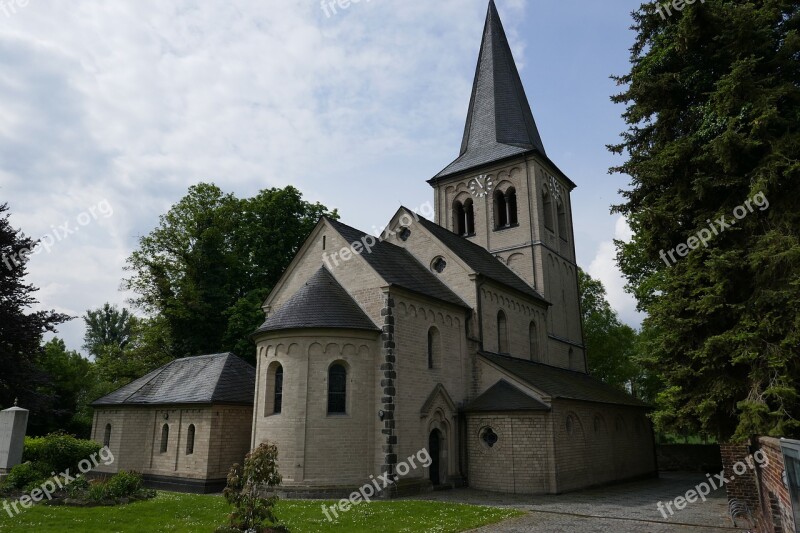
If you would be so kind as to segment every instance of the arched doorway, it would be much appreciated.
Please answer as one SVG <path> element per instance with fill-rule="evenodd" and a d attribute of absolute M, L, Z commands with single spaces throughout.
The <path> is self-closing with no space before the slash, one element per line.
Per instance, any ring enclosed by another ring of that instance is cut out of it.
<path fill-rule="evenodd" d="M 434 485 L 438 485 L 441 483 L 440 474 L 440 464 L 441 432 L 437 429 L 433 429 L 430 433 L 429 438 L 428 451 L 431 458 L 431 463 L 429 469 L 430 482 Z"/>

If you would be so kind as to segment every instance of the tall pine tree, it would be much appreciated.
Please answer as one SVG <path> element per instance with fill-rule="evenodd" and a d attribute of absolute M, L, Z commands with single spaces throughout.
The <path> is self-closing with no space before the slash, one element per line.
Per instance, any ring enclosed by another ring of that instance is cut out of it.
<path fill-rule="evenodd" d="M 629 127 L 612 151 L 626 156 L 626 162 L 611 170 L 631 176 L 631 184 L 615 211 L 626 215 L 635 235 L 630 243 L 618 243 L 618 261 L 641 308 L 649 314 L 648 358 L 667 383 L 659 397 L 655 421 L 660 430 L 707 433 L 723 439 L 744 439 L 755 434 L 800 436 L 800 357 L 800 62 L 800 4 L 795 0 L 706 0 L 662 16 L 650 2 L 633 13 L 636 41 L 631 50 L 631 71 L 616 79 L 625 89 L 612 100 L 628 105 L 624 117 Z M 664 260 L 665 253 L 687 242 L 696 245 L 685 257 L 674 254 L 676 261 Z M 733 211 L 755 197 L 765 200 L 737 221 Z M 705 246 L 689 239 L 712 224 L 716 230 Z"/>

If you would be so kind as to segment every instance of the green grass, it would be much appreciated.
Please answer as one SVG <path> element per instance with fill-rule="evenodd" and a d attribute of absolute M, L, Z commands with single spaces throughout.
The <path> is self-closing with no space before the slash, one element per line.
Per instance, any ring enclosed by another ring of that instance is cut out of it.
<path fill-rule="evenodd" d="M 79 531 L 83 533 L 142 532 L 213 532 L 216 526 L 225 524 L 230 507 L 220 495 L 194 495 L 160 492 L 155 499 L 116 507 L 83 508 L 36 506 L 12 518 L 0 507 L 0 532 L 48 532 Z M 391 533 L 433 532 L 437 533 L 458 532 L 493 523 L 522 514 L 516 510 L 426 501 L 381 501 L 357 505 L 333 522 L 328 522 L 321 510 L 322 501 L 282 500 L 277 506 L 276 515 L 292 533 L 321 533 L 346 531 L 350 533 L 371 533 L 377 531 Z"/>

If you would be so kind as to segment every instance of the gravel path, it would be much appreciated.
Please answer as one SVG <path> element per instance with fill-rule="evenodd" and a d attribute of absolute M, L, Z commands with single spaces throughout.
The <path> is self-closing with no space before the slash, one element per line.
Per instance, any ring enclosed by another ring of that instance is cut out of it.
<path fill-rule="evenodd" d="M 524 516 L 475 530 L 476 533 L 513 533 L 542 532 L 587 533 L 601 531 L 612 531 L 616 533 L 718 533 L 744 531 L 740 528 L 734 528 L 727 514 L 727 501 L 724 488 L 712 492 L 705 502 L 697 501 L 665 518 L 657 508 L 657 503 L 670 501 L 705 480 L 705 476 L 693 473 L 662 473 L 660 478 L 626 483 L 560 495 L 527 496 L 499 494 L 468 489 L 459 489 L 433 492 L 422 497 L 426 499 L 515 508 L 528 513 Z"/>

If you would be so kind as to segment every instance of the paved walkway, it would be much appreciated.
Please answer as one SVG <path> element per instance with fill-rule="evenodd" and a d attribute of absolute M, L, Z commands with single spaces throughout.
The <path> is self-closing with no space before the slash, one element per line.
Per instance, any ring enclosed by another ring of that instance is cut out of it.
<path fill-rule="evenodd" d="M 521 533 L 526 532 L 557 533 L 577 533 L 607 531 L 618 533 L 732 533 L 744 530 L 733 528 L 727 514 L 727 500 L 724 488 L 711 493 L 706 502 L 698 501 L 664 518 L 655 505 L 660 501 L 666 502 L 683 495 L 705 479 L 705 475 L 690 473 L 662 473 L 660 478 L 626 483 L 560 495 L 527 496 L 499 494 L 468 489 L 439 491 L 425 495 L 425 499 L 517 508 L 528 513 L 524 516 L 476 530 L 475 533 Z"/>

